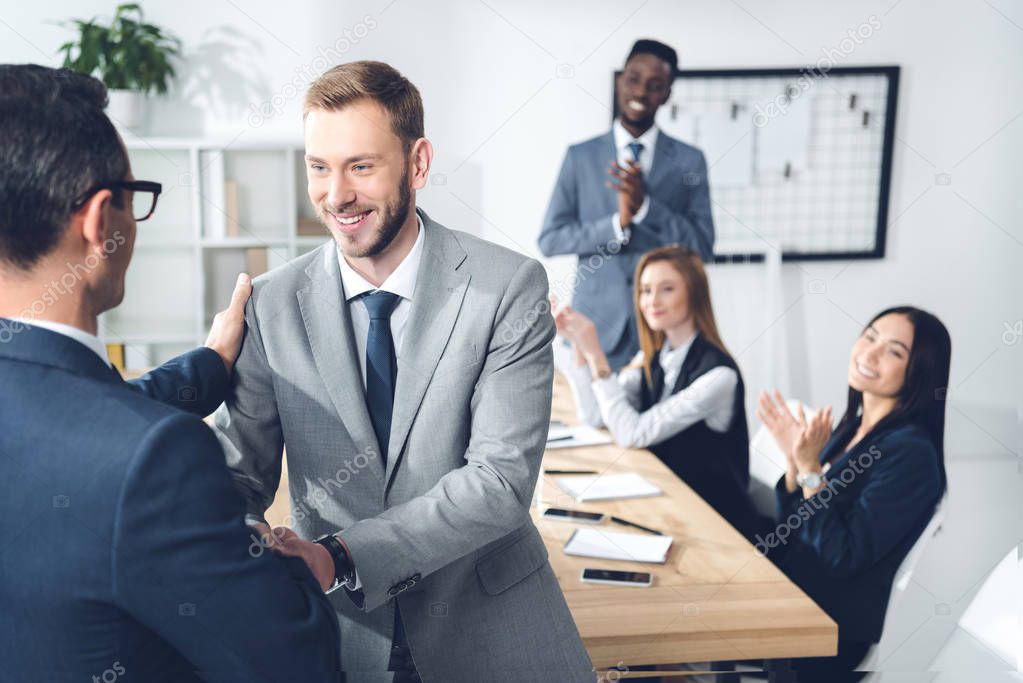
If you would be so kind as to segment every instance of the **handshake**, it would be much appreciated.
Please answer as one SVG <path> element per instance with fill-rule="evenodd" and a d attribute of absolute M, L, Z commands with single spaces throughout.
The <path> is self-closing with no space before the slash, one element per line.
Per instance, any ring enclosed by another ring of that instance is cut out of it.
<path fill-rule="evenodd" d="M 253 536 L 253 542 L 250 546 L 250 554 L 257 557 L 268 547 L 276 554 L 285 557 L 297 557 L 304 561 L 323 591 L 327 591 L 335 582 L 335 567 L 333 559 L 327 549 L 321 545 L 301 538 L 290 528 L 282 526 L 272 528 L 264 523 L 255 523 L 250 526 L 259 536 Z"/>

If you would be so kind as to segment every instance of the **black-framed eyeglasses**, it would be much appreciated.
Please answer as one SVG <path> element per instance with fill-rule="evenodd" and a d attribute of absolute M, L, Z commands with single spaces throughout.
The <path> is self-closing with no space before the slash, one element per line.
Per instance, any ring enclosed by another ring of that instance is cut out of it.
<path fill-rule="evenodd" d="M 98 184 L 80 196 L 72 205 L 72 210 L 77 211 L 95 194 L 104 189 L 126 191 L 130 196 L 133 217 L 138 222 L 146 220 L 151 217 L 155 210 L 158 198 L 162 191 L 162 184 L 154 181 L 123 181 L 111 181 Z"/>

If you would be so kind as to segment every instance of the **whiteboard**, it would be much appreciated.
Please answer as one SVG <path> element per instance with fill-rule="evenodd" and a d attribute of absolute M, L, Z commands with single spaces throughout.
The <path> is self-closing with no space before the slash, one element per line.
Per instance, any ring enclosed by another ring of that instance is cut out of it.
<path fill-rule="evenodd" d="M 768 250 L 780 252 L 785 261 L 884 257 L 899 72 L 899 66 L 861 67 L 706 70 L 680 71 L 669 99 L 657 112 L 657 126 L 665 133 L 703 150 L 707 161 L 715 232 L 715 261 L 761 260 Z"/>

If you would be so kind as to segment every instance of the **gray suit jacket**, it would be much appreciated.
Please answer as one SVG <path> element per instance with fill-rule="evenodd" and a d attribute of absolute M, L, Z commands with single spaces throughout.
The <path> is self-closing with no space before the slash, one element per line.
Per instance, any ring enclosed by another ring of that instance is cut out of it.
<path fill-rule="evenodd" d="M 547 551 L 528 513 L 546 439 L 551 403 L 553 322 L 545 303 L 549 282 L 537 261 L 435 223 L 424 214 L 425 245 L 398 368 L 388 461 L 384 466 L 365 404 L 363 382 L 333 241 L 256 280 L 247 311 L 248 333 L 235 369 L 236 392 L 214 418 L 230 464 L 253 515 L 262 516 L 271 502 L 280 480 L 282 448 L 286 443 L 294 529 L 307 539 L 339 531 L 350 550 L 362 584 L 360 591 L 339 590 L 330 596 L 340 616 L 342 667 L 352 682 L 386 680 L 395 602 L 399 603 L 414 661 L 424 681 L 458 682 L 539 680 L 556 682 L 594 681 L 592 667 L 547 558 Z"/>
<path fill-rule="evenodd" d="M 653 166 L 645 184 L 650 203 L 648 212 L 642 223 L 635 227 L 627 246 L 618 245 L 611 219 L 618 209 L 618 192 L 607 187 L 609 163 L 617 157 L 613 133 L 608 133 L 572 146 L 568 150 L 550 202 L 539 239 L 539 248 L 545 256 L 578 254 L 577 283 L 572 305 L 595 322 L 603 350 L 610 352 L 634 326 L 633 275 L 640 255 L 657 247 L 677 243 L 697 251 L 705 261 L 712 259 L 714 237 L 705 158 L 700 150 L 660 132 L 657 137 Z M 627 359 L 638 350 L 638 342 L 623 354 Z"/>

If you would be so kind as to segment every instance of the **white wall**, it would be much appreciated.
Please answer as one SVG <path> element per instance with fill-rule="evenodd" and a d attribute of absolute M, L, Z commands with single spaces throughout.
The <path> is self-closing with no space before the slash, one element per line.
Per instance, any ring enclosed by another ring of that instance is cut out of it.
<path fill-rule="evenodd" d="M 218 134 L 227 137 L 300 136 L 300 103 L 304 86 L 329 62 L 371 58 L 392 62 L 418 85 L 426 103 L 427 133 L 435 145 L 434 183 L 418 199 L 435 218 L 534 255 L 540 223 L 566 145 L 603 132 L 609 127 L 611 78 L 635 37 L 657 37 L 677 47 L 683 68 L 801 66 L 814 62 L 874 15 L 881 26 L 839 64 L 898 64 L 902 66 L 887 257 L 880 261 L 784 265 L 784 315 L 776 321 L 765 320 L 762 266 L 718 266 L 711 269 L 714 300 L 725 340 L 740 359 L 751 394 L 777 375 L 766 365 L 770 340 L 788 339 L 791 377 L 781 388 L 815 405 L 843 405 L 847 353 L 862 323 L 883 306 L 909 302 L 936 312 L 953 332 L 954 353 L 949 401 L 951 514 L 973 519 L 978 505 L 1005 511 L 979 530 L 966 523 L 960 541 L 978 544 L 967 558 L 952 542 L 939 555 L 927 553 L 921 571 L 936 602 L 955 602 L 941 591 L 966 587 L 1023 538 L 1019 498 L 1021 475 L 1018 415 L 1023 377 L 1023 337 L 1006 332 L 1022 319 L 1023 193 L 1018 190 L 1017 158 L 1023 146 L 1023 9 L 1009 1 L 766 2 L 572 1 L 312 2 L 279 3 L 183 0 L 175 3 L 144 2 L 149 17 L 183 37 L 188 55 L 175 96 L 157 103 L 150 130 L 154 134 Z M 108 13 L 114 2 L 56 0 L 30 5 L 4 0 L 0 14 L 0 61 L 56 63 L 53 51 L 68 33 L 46 21 Z M 570 259 L 547 260 L 553 284 L 563 283 L 572 267 Z M 280 103 L 279 114 L 255 116 L 263 102 Z M 826 281 L 825 293 L 811 293 L 807 284 L 814 279 Z M 913 650 L 922 660 L 941 638 Z M 1003 497 L 965 495 L 975 486 Z M 951 174 L 951 185 L 936 185 L 938 173 Z"/>

